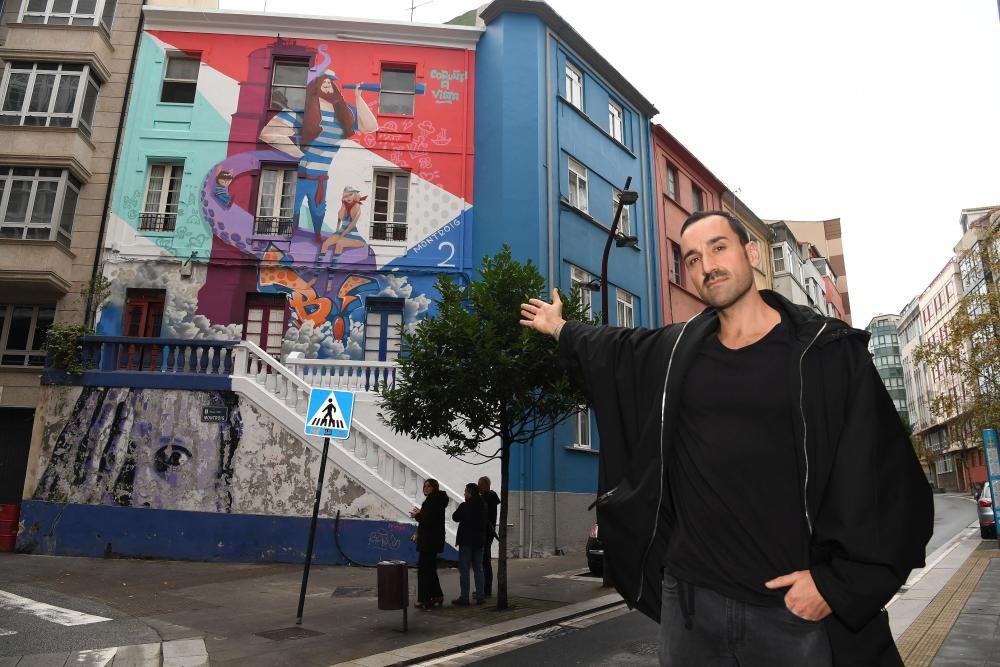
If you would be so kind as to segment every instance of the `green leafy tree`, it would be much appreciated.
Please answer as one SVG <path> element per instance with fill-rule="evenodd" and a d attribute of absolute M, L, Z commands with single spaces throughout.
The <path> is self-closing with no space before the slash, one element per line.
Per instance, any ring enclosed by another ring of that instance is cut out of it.
<path fill-rule="evenodd" d="M 555 341 L 520 325 L 520 304 L 531 298 L 544 298 L 545 280 L 532 263 L 519 264 L 506 245 L 497 255 L 483 259 L 479 279 L 464 287 L 446 275 L 439 276 L 436 287 L 441 296 L 437 316 L 424 318 L 412 332 L 402 332 L 408 355 L 400 360 L 395 387 L 382 389 L 381 419 L 395 431 L 420 440 L 437 440 L 442 450 L 454 457 L 472 454 L 501 460 L 501 502 L 498 524 L 499 559 L 496 576 L 497 609 L 507 609 L 507 528 L 510 454 L 512 446 L 528 444 L 574 414 L 587 400 L 559 366 Z M 575 293 L 564 301 L 565 319 L 588 319 L 580 297 Z"/>
<path fill-rule="evenodd" d="M 973 247 L 958 256 L 964 285 L 971 287 L 960 299 L 956 312 L 944 329 L 944 335 L 928 341 L 916 349 L 915 360 L 945 376 L 946 389 L 932 399 L 930 409 L 937 418 L 952 420 L 952 429 L 968 438 L 975 438 L 982 429 L 1000 426 L 1000 291 L 996 282 L 1000 277 L 1000 217 L 994 214 L 979 222 L 980 239 Z"/>

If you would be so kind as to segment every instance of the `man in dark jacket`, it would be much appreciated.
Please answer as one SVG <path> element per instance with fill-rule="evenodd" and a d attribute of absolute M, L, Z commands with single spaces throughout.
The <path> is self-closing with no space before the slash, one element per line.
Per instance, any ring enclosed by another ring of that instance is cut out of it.
<path fill-rule="evenodd" d="M 486 508 L 476 483 L 468 483 L 465 488 L 465 501 L 458 506 L 452 517 L 458 524 L 456 543 L 459 550 L 460 596 L 451 602 L 455 605 L 466 606 L 470 605 L 469 590 L 469 573 L 470 565 L 474 573 L 476 594 L 475 599 L 476 604 L 484 603 L 483 550 L 487 517 Z"/>
<path fill-rule="evenodd" d="M 483 565 L 485 598 L 492 597 L 493 573 L 491 559 L 491 552 L 496 533 L 496 529 L 498 508 L 501 502 L 499 497 L 491 488 L 491 479 L 487 476 L 481 476 L 478 481 L 478 487 L 486 507 L 487 515 L 487 523 L 485 533 L 485 541 L 483 549 Z"/>
<path fill-rule="evenodd" d="M 557 291 L 551 305 L 536 299 L 522 306 L 522 324 L 557 338 L 562 361 L 585 385 L 598 419 L 605 491 L 598 499 L 597 510 L 608 573 L 627 603 L 661 623 L 661 664 L 901 665 L 884 607 L 915 567 L 921 567 L 934 520 L 930 491 L 904 429 L 867 351 L 867 334 L 754 286 L 753 267 L 760 262 L 759 250 L 735 216 L 716 210 L 690 216 L 681 230 L 681 250 L 687 276 L 710 307 L 687 322 L 653 330 L 594 327 L 563 320 Z"/>

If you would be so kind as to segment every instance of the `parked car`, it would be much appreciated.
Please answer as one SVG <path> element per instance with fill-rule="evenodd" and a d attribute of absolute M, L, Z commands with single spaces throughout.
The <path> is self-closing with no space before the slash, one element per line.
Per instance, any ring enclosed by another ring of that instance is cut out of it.
<path fill-rule="evenodd" d="M 603 572 L 604 546 L 599 537 L 599 527 L 595 524 L 590 531 L 586 546 L 586 552 L 588 567 L 591 573 L 597 576 L 601 576 Z"/>
<path fill-rule="evenodd" d="M 989 482 L 985 482 L 976 495 L 977 505 L 977 509 L 982 539 L 993 539 L 997 538 L 996 526 L 992 500 L 992 494 Z"/>

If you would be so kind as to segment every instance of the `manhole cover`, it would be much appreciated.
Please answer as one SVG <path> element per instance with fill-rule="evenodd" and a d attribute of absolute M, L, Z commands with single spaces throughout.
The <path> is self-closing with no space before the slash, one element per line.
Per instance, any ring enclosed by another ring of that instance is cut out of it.
<path fill-rule="evenodd" d="M 547 640 L 562 636 L 576 631 L 577 628 L 570 627 L 559 625 L 548 627 L 526 634 L 525 636 L 536 639 L 543 640 Z"/>
<path fill-rule="evenodd" d="M 341 586 L 335 588 L 331 597 L 353 598 L 370 597 L 374 597 L 375 588 L 371 587 L 359 587 Z"/>
<path fill-rule="evenodd" d="M 256 633 L 256 635 L 267 639 L 277 641 L 292 640 L 322 635 L 325 633 L 300 627 L 291 627 Z"/>
<path fill-rule="evenodd" d="M 643 656 L 656 655 L 658 652 L 658 643 L 654 642 L 640 642 L 630 646 L 627 651 L 635 655 Z"/>

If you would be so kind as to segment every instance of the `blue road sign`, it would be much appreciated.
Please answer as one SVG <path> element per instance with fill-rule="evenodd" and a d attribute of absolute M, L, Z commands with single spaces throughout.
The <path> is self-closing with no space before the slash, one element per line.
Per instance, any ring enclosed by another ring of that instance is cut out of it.
<path fill-rule="evenodd" d="M 349 437 L 355 397 L 354 392 L 319 388 L 312 388 L 306 415 L 304 433 L 308 435 L 338 439 L 345 439 Z"/>

